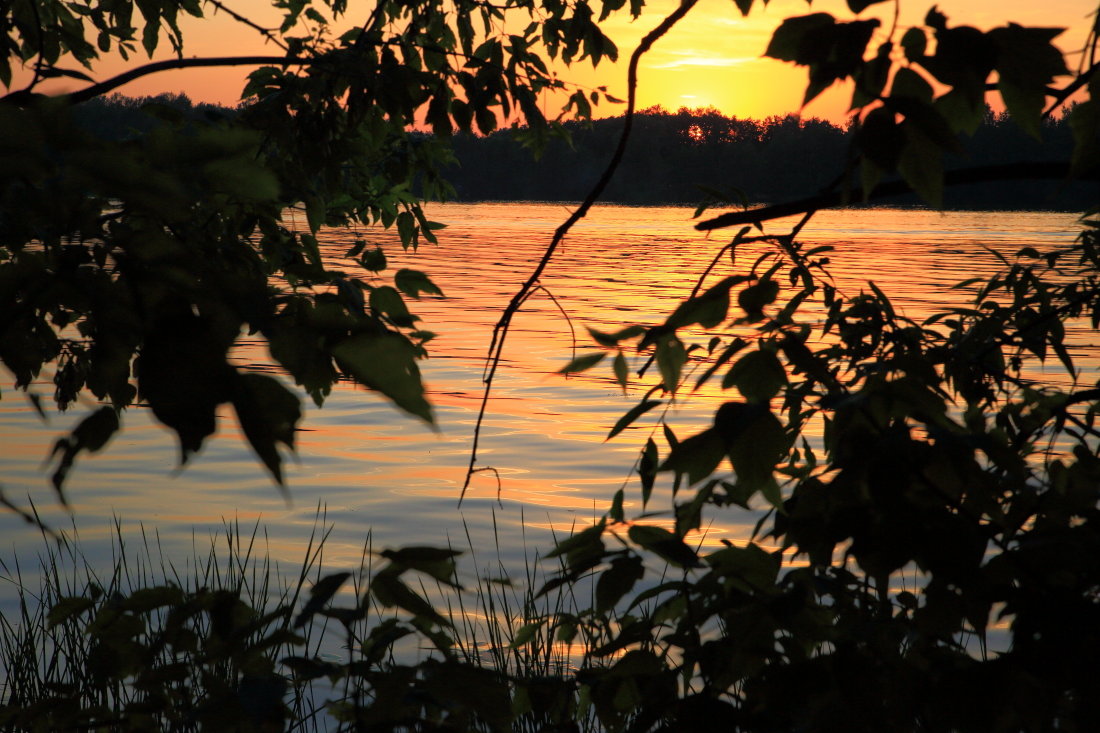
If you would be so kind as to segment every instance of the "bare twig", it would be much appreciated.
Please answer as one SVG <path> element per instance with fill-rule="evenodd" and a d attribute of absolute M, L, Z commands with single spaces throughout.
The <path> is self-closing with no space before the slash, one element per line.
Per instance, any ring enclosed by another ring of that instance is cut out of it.
<path fill-rule="evenodd" d="M 289 51 L 288 46 L 269 29 L 259 25 L 250 19 L 238 13 L 219 0 L 206 0 L 218 10 L 224 12 L 236 21 L 249 27 L 255 30 L 265 37 L 266 39 L 285 51 Z"/>
<path fill-rule="evenodd" d="M 504 343 L 513 317 L 535 289 L 537 282 L 560 243 L 576 222 L 583 218 L 605 189 L 622 159 L 632 127 L 636 100 L 637 74 L 640 59 L 648 50 L 693 8 L 698 0 L 681 0 L 681 5 L 644 37 L 631 56 L 628 69 L 628 97 L 623 129 L 616 148 L 604 172 L 581 204 L 555 232 L 552 239 L 532 273 L 512 298 L 494 329 L 489 349 L 486 372 L 483 379 L 485 386 L 475 426 L 469 464 L 459 499 L 460 506 L 475 470 L 481 429 L 486 411 L 494 377 L 501 360 Z"/>

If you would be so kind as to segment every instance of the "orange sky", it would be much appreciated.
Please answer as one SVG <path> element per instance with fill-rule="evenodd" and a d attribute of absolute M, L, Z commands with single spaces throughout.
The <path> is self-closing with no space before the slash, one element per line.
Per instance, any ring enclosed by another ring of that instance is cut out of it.
<path fill-rule="evenodd" d="M 761 57 L 773 29 L 785 17 L 813 12 L 831 12 L 839 18 L 852 17 L 841 0 L 818 0 L 811 7 L 801 0 L 772 0 L 766 7 L 758 1 L 748 18 L 742 18 L 731 0 L 700 0 L 699 5 L 646 55 L 640 72 L 639 109 L 658 103 L 667 108 L 715 106 L 727 114 L 759 118 L 798 110 L 806 79 L 806 70 Z M 1090 0 L 942 0 L 938 5 L 952 24 L 968 23 L 984 30 L 1011 20 L 1026 25 L 1070 28 L 1058 41 L 1067 53 L 1081 49 L 1095 4 Z M 649 0 L 640 19 L 632 22 L 626 13 L 608 19 L 602 26 L 620 48 L 620 63 L 603 62 L 595 71 L 583 63 L 561 71 L 562 78 L 590 87 L 606 85 L 615 96 L 624 96 L 627 59 L 638 40 L 674 8 L 677 0 Z M 119 90 L 130 95 L 183 92 L 195 100 L 235 104 L 247 70 L 236 68 L 165 72 L 133 82 Z M 223 13 L 207 19 L 185 21 L 185 56 L 208 56 L 279 53 L 253 30 L 243 27 Z M 841 121 L 850 98 L 844 90 L 835 87 L 808 106 L 806 114 Z M 264 25 L 277 26 L 279 15 L 266 0 L 228 0 L 228 6 Z M 902 0 L 900 27 L 920 23 L 932 3 Z M 107 59 L 96 66 L 95 78 L 102 79 L 134 65 Z M 868 9 L 863 17 L 876 12 L 884 17 L 884 29 L 889 27 L 895 4 L 889 1 Z M 621 114 L 622 106 L 604 105 L 596 113 L 600 116 Z M 348 20 L 357 20 L 359 3 L 353 0 Z M 1077 55 L 1070 56 L 1070 66 L 1076 65 Z M 158 52 L 158 58 L 168 58 L 168 52 Z"/>

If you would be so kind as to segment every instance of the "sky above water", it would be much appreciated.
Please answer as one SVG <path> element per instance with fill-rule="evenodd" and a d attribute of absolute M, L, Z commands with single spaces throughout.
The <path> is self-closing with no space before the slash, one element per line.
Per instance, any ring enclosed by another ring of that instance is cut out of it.
<path fill-rule="evenodd" d="M 714 107 L 729 115 L 760 118 L 798 111 L 807 75 L 803 68 L 761 57 L 775 27 L 786 17 L 814 12 L 828 12 L 843 20 L 853 17 L 842 0 L 818 0 L 811 6 L 801 0 L 774 0 L 765 6 L 758 1 L 748 17 L 742 17 L 732 0 L 701 0 L 695 9 L 648 53 L 641 66 L 638 99 L 639 109 L 658 104 L 668 109 Z M 946 0 L 938 5 L 951 24 L 969 24 L 985 30 L 1012 20 L 1024 26 L 1063 27 L 1068 29 L 1057 41 L 1075 69 L 1096 5 L 1092 0 Z M 632 20 L 625 11 L 604 21 L 603 27 L 620 49 L 619 63 L 603 62 L 593 70 L 586 61 L 558 71 L 562 78 L 587 88 L 606 86 L 614 96 L 625 97 L 626 60 L 640 39 L 677 5 L 678 0 L 648 0 L 640 19 Z M 181 91 L 196 101 L 236 104 L 247 68 L 170 71 L 133 81 L 119 91 L 132 96 Z M 185 57 L 280 53 L 258 33 L 207 5 L 205 20 L 184 19 Z M 837 85 L 812 103 L 803 113 L 840 122 L 845 117 L 851 92 Z M 265 27 L 278 26 L 280 14 L 267 0 L 228 0 L 228 7 Z M 902 0 L 898 15 L 898 28 L 920 24 L 932 3 Z M 885 2 L 867 9 L 861 17 L 876 16 L 884 21 L 879 33 L 885 34 L 894 22 L 895 2 Z M 136 65 L 108 58 L 96 65 L 94 77 L 101 80 Z M 351 26 L 374 4 L 351 0 L 344 23 Z M 596 116 L 620 115 L 623 106 L 602 104 Z M 170 58 L 170 51 L 162 49 L 156 58 Z"/>

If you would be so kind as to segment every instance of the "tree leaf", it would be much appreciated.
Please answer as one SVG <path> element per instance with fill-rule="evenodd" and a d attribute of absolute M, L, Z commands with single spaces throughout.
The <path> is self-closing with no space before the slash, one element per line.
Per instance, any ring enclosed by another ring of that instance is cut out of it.
<path fill-rule="evenodd" d="M 632 408 L 616 422 L 605 440 L 610 440 L 621 432 L 639 417 L 655 407 L 664 403 L 658 400 L 647 400 L 640 403 Z"/>
<path fill-rule="evenodd" d="M 438 613 L 427 600 L 411 589 L 396 576 L 390 573 L 380 572 L 370 583 L 369 591 L 384 607 L 391 607 L 396 606 L 414 615 L 431 621 L 442 627 L 451 626 L 450 622 Z"/>
<path fill-rule="evenodd" d="M 774 352 L 769 349 L 760 349 L 748 353 L 736 362 L 723 379 L 722 387 L 736 386 L 739 392 L 750 402 L 769 402 L 788 381 L 785 369 Z"/>
<path fill-rule="evenodd" d="M 51 607 L 47 616 L 47 622 L 48 628 L 53 628 L 68 621 L 93 608 L 95 603 L 93 599 L 82 596 L 77 597 L 64 597 L 60 599 Z"/>
<path fill-rule="evenodd" d="M 431 408 L 424 395 L 424 389 L 416 362 L 417 350 L 408 340 L 398 334 L 376 335 L 363 334 L 346 339 L 332 349 L 332 353 L 342 369 L 353 376 L 359 383 L 384 395 L 405 411 L 422 419 L 429 424 L 435 424 Z"/>
<path fill-rule="evenodd" d="M 350 572 L 340 572 L 325 576 L 316 582 L 310 589 L 310 596 L 302 610 L 296 617 L 294 621 L 294 628 L 301 628 L 308 622 L 311 617 L 322 610 L 351 576 Z"/>
<path fill-rule="evenodd" d="M 81 451 L 96 452 L 101 450 L 119 429 L 118 413 L 111 407 L 104 406 L 96 410 L 81 420 L 69 435 L 58 440 L 51 451 L 50 459 L 61 453 L 58 465 L 52 476 L 52 484 L 62 503 L 67 503 L 63 492 L 64 482 L 78 455 Z"/>
<path fill-rule="evenodd" d="M 712 428 L 684 439 L 671 449 L 669 454 L 658 470 L 663 471 L 673 471 L 677 476 L 686 475 L 690 484 L 694 484 L 711 475 L 717 468 L 726 454 L 726 443 L 722 435 Z"/>
<path fill-rule="evenodd" d="M 1062 54 L 1051 42 L 1065 29 L 1055 28 L 1026 28 L 1011 22 L 1008 26 L 992 29 L 988 35 L 998 49 L 996 68 L 999 77 L 998 88 L 1008 110 L 1021 126 L 1036 138 L 1040 139 L 1040 121 L 1045 101 L 1047 85 L 1056 77 L 1069 73 Z"/>
<path fill-rule="evenodd" d="M 930 205 L 937 208 L 943 207 L 943 151 L 913 123 L 907 120 L 901 125 L 906 139 L 898 164 L 898 171 L 915 192 Z"/>
<path fill-rule="evenodd" d="M 375 287 L 370 293 L 369 300 L 372 311 L 383 315 L 396 326 L 408 328 L 414 325 L 416 319 L 410 312 L 398 291 L 390 286 Z"/>
<path fill-rule="evenodd" d="M 638 545 L 667 561 L 679 567 L 692 568 L 700 565 L 697 554 L 679 537 L 664 528 L 654 526 L 637 524 L 631 526 L 628 532 L 629 538 Z"/>
<path fill-rule="evenodd" d="M 299 398 L 272 377 L 254 373 L 244 373 L 237 378 L 232 394 L 232 402 L 243 431 L 253 449 L 280 485 L 284 483 L 281 467 L 282 460 L 277 447 L 278 442 L 293 450 L 295 429 L 301 417 L 301 407 Z"/>
<path fill-rule="evenodd" d="M 682 342 L 673 334 L 667 334 L 657 342 L 656 351 L 656 360 L 662 379 L 663 388 L 670 393 L 675 393 L 678 389 L 680 378 L 683 368 L 687 361 L 687 352 Z"/>
<path fill-rule="evenodd" d="M 407 269 L 400 269 L 395 275 L 394 281 L 397 289 L 413 298 L 419 299 L 421 293 L 445 297 L 443 293 L 423 272 Z"/>
<path fill-rule="evenodd" d="M 596 587 L 596 607 L 597 613 L 606 613 L 612 610 L 623 597 L 632 590 L 635 584 L 644 577 L 645 572 L 642 558 L 638 556 L 619 557 L 612 561 L 611 566 L 600 574 Z"/>
<path fill-rule="evenodd" d="M 847 4 L 852 13 L 858 14 L 870 6 L 881 3 L 887 0 L 847 0 Z"/>
<path fill-rule="evenodd" d="M 627 362 L 621 350 L 616 355 L 613 361 L 613 372 L 618 383 L 625 393 L 627 387 L 629 375 Z"/>
<path fill-rule="evenodd" d="M 562 374 L 567 374 L 583 372 L 591 368 L 600 362 L 607 356 L 607 352 L 595 352 L 577 357 L 558 370 L 557 373 Z"/>
<path fill-rule="evenodd" d="M 747 320 L 751 322 L 764 318 L 763 307 L 776 301 L 779 291 L 779 283 L 771 279 L 764 279 L 742 290 L 738 295 L 738 304 L 745 311 Z"/>

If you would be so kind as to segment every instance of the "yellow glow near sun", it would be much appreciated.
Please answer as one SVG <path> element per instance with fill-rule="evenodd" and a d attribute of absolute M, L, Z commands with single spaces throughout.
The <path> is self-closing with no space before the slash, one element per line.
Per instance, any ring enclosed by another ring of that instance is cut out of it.
<path fill-rule="evenodd" d="M 762 57 L 773 32 L 783 18 L 825 11 L 842 20 L 851 19 L 845 0 L 816 0 L 811 8 L 802 0 L 773 0 L 765 6 L 758 1 L 745 19 L 729 0 L 700 0 L 699 4 L 644 56 L 639 72 L 638 109 L 659 105 L 667 109 L 713 107 L 730 116 L 762 118 L 800 111 L 807 70 Z M 1091 22 L 1091 3 L 1078 0 L 1049 0 L 1041 4 L 1019 0 L 942 0 L 937 4 L 952 25 L 968 23 L 984 30 L 1011 20 L 1026 26 L 1069 27 L 1057 42 L 1067 53 L 1081 48 Z M 641 18 L 632 21 L 626 12 L 608 18 L 601 26 L 619 47 L 619 63 L 603 62 L 594 70 L 584 61 L 558 71 L 561 77 L 590 90 L 604 85 L 616 97 L 625 98 L 626 61 L 643 36 L 677 5 L 679 0 L 648 0 Z M 181 91 L 196 100 L 235 105 L 249 69 L 241 67 L 168 72 L 145 77 L 118 90 L 132 96 Z M 213 56 L 281 53 L 257 33 L 206 7 L 211 16 L 201 20 L 182 17 L 186 56 Z M 851 93 L 838 86 L 815 100 L 802 113 L 841 122 L 846 115 Z M 270 0 L 236 0 L 233 9 L 269 27 L 278 25 L 279 11 L 272 8 Z M 898 31 L 921 23 L 932 1 L 902 0 Z M 144 62 L 143 53 L 128 63 L 109 58 L 95 64 L 93 76 L 100 80 Z M 870 6 L 861 17 L 879 15 L 883 22 L 881 39 L 893 21 L 893 2 Z M 598 117 L 622 114 L 624 106 L 603 103 L 594 111 Z M 60 80 L 44 91 L 55 92 L 83 86 L 72 80 Z M 546 100 L 547 114 L 555 114 L 554 100 Z M 1074 65 L 1078 57 L 1071 55 L 1067 61 Z M 166 48 L 156 58 L 168 58 Z"/>

